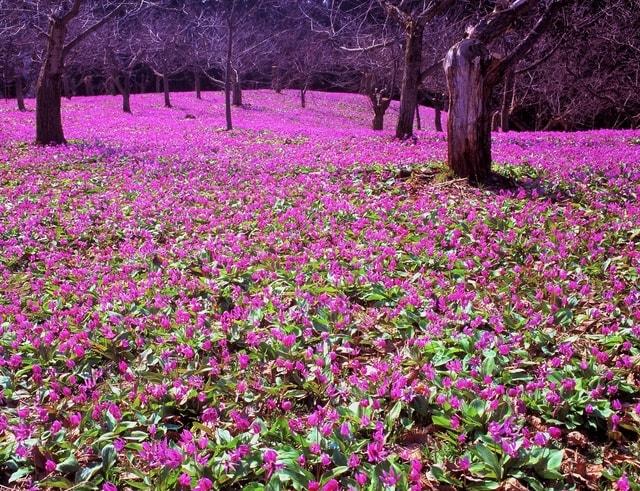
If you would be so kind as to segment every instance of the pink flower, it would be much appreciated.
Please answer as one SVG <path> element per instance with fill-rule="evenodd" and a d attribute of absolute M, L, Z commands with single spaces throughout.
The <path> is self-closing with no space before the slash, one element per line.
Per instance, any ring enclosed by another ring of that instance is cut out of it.
<path fill-rule="evenodd" d="M 194 491 L 209 491 L 213 488 L 213 484 L 211 480 L 205 477 L 202 477 L 194 488 Z"/>
<path fill-rule="evenodd" d="M 189 475 L 185 473 L 183 473 L 179 476 L 178 481 L 179 485 L 183 487 L 189 487 L 191 483 L 191 479 Z"/>
<path fill-rule="evenodd" d="M 625 472 L 616 483 L 616 489 L 619 491 L 629 491 L 630 489 L 630 485 L 629 480 L 626 474 Z"/>
<path fill-rule="evenodd" d="M 338 481 L 334 479 L 330 479 L 322 488 L 322 491 L 338 491 L 340 487 Z"/>
<path fill-rule="evenodd" d="M 47 473 L 51 473 L 56 470 L 57 465 L 56 462 L 50 459 L 47 459 L 45 463 L 45 469 Z"/>
<path fill-rule="evenodd" d="M 559 428 L 552 426 L 548 428 L 548 432 L 550 436 L 554 439 L 558 439 L 561 438 L 562 434 L 562 430 Z"/>

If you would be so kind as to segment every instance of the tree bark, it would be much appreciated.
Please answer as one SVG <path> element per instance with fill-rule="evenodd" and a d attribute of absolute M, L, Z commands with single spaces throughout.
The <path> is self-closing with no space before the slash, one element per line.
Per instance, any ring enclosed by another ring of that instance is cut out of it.
<path fill-rule="evenodd" d="M 170 98 L 169 83 L 168 75 L 164 74 L 162 76 L 163 87 L 164 97 L 164 105 L 167 109 L 172 107 Z"/>
<path fill-rule="evenodd" d="M 242 106 L 242 90 L 240 82 L 238 73 L 234 69 L 234 78 L 232 88 L 232 104 L 237 107 Z"/>
<path fill-rule="evenodd" d="M 85 89 L 85 95 L 88 96 L 93 96 L 94 92 L 92 80 L 92 75 L 88 75 L 83 78 L 83 82 Z"/>
<path fill-rule="evenodd" d="M 491 94 L 491 86 L 486 79 L 487 68 L 492 59 L 488 50 L 479 40 L 465 39 L 453 46 L 449 51 L 445 59 L 444 66 L 449 94 L 448 133 L 448 164 L 456 176 L 478 182 L 485 180 L 491 173 L 491 138 L 490 115 L 488 104 Z"/>
<path fill-rule="evenodd" d="M 227 22 L 228 26 L 226 62 L 224 91 L 225 89 L 225 108 L 226 130 L 228 131 L 233 129 L 231 107 L 231 80 L 233 40 L 233 24 L 230 16 Z"/>
<path fill-rule="evenodd" d="M 196 97 L 198 100 L 202 99 L 201 90 L 201 80 L 198 71 L 194 71 L 194 81 Z"/>
<path fill-rule="evenodd" d="M 73 95 L 73 90 L 69 81 L 68 75 L 67 77 L 63 75 L 62 78 L 63 92 L 64 96 L 68 99 L 71 99 L 74 94 Z"/>
<path fill-rule="evenodd" d="M 434 122 L 435 130 L 439 132 L 443 132 L 442 121 L 442 110 L 444 103 L 444 98 L 442 94 L 437 94 L 435 98 L 434 111 Z"/>
<path fill-rule="evenodd" d="M 301 106 L 302 108 L 306 108 L 306 93 L 307 89 L 306 88 L 302 88 L 301 90 L 300 88 L 300 98 Z"/>
<path fill-rule="evenodd" d="M 442 113 L 440 105 L 435 108 L 434 124 L 436 131 L 441 132 L 443 131 L 441 113 Z"/>
<path fill-rule="evenodd" d="M 282 89 L 280 81 L 278 66 L 273 64 L 272 69 L 272 83 L 271 81 L 272 88 L 277 94 L 281 94 Z"/>
<path fill-rule="evenodd" d="M 396 130 L 396 137 L 400 139 L 405 139 L 410 138 L 413 134 L 413 124 L 417 102 L 417 96 L 422 58 L 422 44 L 424 27 L 419 23 L 411 20 L 406 27 L 405 44 L 404 69 L 401 89 L 399 115 Z"/>
<path fill-rule="evenodd" d="M 36 88 L 36 143 L 41 145 L 65 143 L 61 117 L 61 80 L 64 64 L 64 43 L 66 32 L 66 26 L 62 19 L 52 18 L 49 23 L 48 40 L 45 56 L 40 71 Z"/>
<path fill-rule="evenodd" d="M 156 92 L 158 93 L 162 91 L 161 85 L 162 79 L 160 76 L 156 75 Z"/>
<path fill-rule="evenodd" d="M 515 90 L 515 74 L 513 68 L 507 72 L 505 79 L 503 94 L 501 105 L 500 118 L 500 127 L 503 132 L 510 132 L 510 122 L 509 120 L 511 112 Z"/>
<path fill-rule="evenodd" d="M 113 83 L 122 96 L 122 106 L 123 112 L 131 114 L 130 99 L 130 74 L 125 72 L 123 75 L 123 79 L 120 83 L 120 78 L 115 70 L 111 77 Z"/>
<path fill-rule="evenodd" d="M 384 116 L 385 112 L 377 108 L 374 108 L 374 116 L 372 124 L 372 129 L 376 131 L 380 131 L 383 130 L 384 126 Z"/>
<path fill-rule="evenodd" d="M 122 85 L 122 106 L 123 112 L 131 114 L 132 113 L 130 103 L 130 81 L 129 74 L 125 74 Z"/>
<path fill-rule="evenodd" d="M 18 110 L 22 112 L 26 111 L 24 100 L 24 95 L 23 80 L 21 75 L 15 75 L 15 89 L 17 105 Z"/>
<path fill-rule="evenodd" d="M 416 104 L 415 112 L 416 122 L 416 128 L 417 130 L 421 130 L 421 119 L 420 115 L 419 104 Z"/>

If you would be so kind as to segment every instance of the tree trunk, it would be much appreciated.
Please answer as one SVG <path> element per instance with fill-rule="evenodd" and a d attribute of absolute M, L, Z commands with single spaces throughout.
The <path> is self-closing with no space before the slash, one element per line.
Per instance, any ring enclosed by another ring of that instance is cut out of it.
<path fill-rule="evenodd" d="M 66 26 L 60 19 L 52 18 L 50 21 L 46 53 L 40 71 L 36 88 L 36 143 L 41 145 L 65 143 L 61 117 L 61 78 L 64 66 L 64 41 L 66 33 Z"/>
<path fill-rule="evenodd" d="M 233 32 L 233 25 L 230 17 L 227 22 L 228 26 L 227 45 L 225 77 L 225 84 L 224 88 L 225 92 L 225 107 L 226 129 L 228 131 L 233 129 L 231 107 L 231 74 L 232 66 L 231 62 L 232 60 L 233 40 L 232 36 Z"/>
<path fill-rule="evenodd" d="M 161 85 L 162 79 L 160 76 L 156 75 L 156 92 L 159 93 L 163 90 L 162 89 Z"/>
<path fill-rule="evenodd" d="M 444 66 L 449 94 L 448 135 L 448 164 L 456 176 L 469 179 L 476 182 L 485 180 L 491 173 L 491 147 L 490 114 L 488 107 L 492 87 L 486 82 L 486 71 L 491 59 L 491 55 L 485 46 L 477 40 L 465 39 L 455 45 L 449 50 L 445 59 Z"/>
<path fill-rule="evenodd" d="M 271 81 L 272 89 L 278 94 L 280 94 L 282 89 L 280 81 L 278 67 L 277 65 L 273 65 L 272 68 L 272 83 Z"/>
<path fill-rule="evenodd" d="M 441 113 L 442 113 L 440 105 L 435 108 L 435 110 L 434 123 L 436 131 L 441 132 L 443 131 Z"/>
<path fill-rule="evenodd" d="M 422 58 L 422 46 L 423 32 L 424 28 L 421 24 L 410 21 L 406 28 L 407 30 L 405 41 L 404 71 L 401 89 L 399 115 L 396 130 L 396 137 L 402 139 L 410 138 L 413 134 L 413 123 L 415 115 L 415 110 L 417 102 L 417 96 Z"/>
<path fill-rule="evenodd" d="M 122 103 L 123 112 L 131 114 L 130 97 L 130 81 L 129 74 L 125 74 L 124 79 L 122 85 Z"/>
<path fill-rule="evenodd" d="M 201 90 L 201 80 L 198 72 L 194 70 L 194 81 L 196 96 L 196 98 L 200 100 L 202 99 Z"/>
<path fill-rule="evenodd" d="M 232 88 L 232 104 L 235 106 L 242 106 L 242 90 L 239 78 L 237 71 L 234 71 L 234 78 Z"/>
<path fill-rule="evenodd" d="M 378 108 L 374 108 L 374 116 L 372 125 L 372 129 L 376 131 L 379 131 L 383 130 L 384 126 L 384 117 L 385 111 L 381 110 Z"/>
<path fill-rule="evenodd" d="M 170 98 L 169 83 L 168 75 L 164 74 L 162 76 L 163 87 L 164 97 L 164 105 L 167 109 L 172 107 Z"/>
<path fill-rule="evenodd" d="M 73 95 L 73 92 L 68 76 L 63 75 L 62 78 L 63 92 L 64 96 L 68 99 L 71 99 Z"/>
<path fill-rule="evenodd" d="M 513 101 L 515 89 L 515 74 L 513 70 L 509 70 L 506 75 L 504 85 L 503 95 L 500 114 L 500 124 L 502 132 L 506 132 L 510 131 L 510 123 L 509 119 Z"/>
<path fill-rule="evenodd" d="M 88 96 L 93 96 L 94 94 L 92 79 L 92 75 L 88 75 L 83 78 L 83 82 L 85 89 L 85 95 Z"/>
<path fill-rule="evenodd" d="M 415 109 L 416 125 L 417 130 L 421 130 L 421 120 L 419 108 L 419 104 L 417 104 Z"/>
<path fill-rule="evenodd" d="M 302 88 L 301 90 L 300 88 L 300 98 L 301 106 L 302 108 L 306 108 L 306 88 Z"/>
<path fill-rule="evenodd" d="M 15 90 L 18 110 L 22 112 L 26 111 L 24 100 L 23 80 L 21 75 L 17 75 L 15 78 Z"/>

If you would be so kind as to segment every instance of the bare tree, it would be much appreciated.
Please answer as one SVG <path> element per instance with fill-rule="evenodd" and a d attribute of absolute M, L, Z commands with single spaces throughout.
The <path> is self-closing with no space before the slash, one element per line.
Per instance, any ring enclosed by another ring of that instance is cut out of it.
<path fill-rule="evenodd" d="M 69 53 L 85 39 L 117 14 L 123 6 L 123 2 L 106 2 L 97 2 L 97 5 L 87 5 L 83 12 L 83 0 L 74 0 L 70 7 L 65 8 L 64 3 L 51 8 L 48 18 L 48 26 L 45 35 L 46 47 L 36 87 L 36 143 L 41 144 L 59 144 L 65 142 L 61 117 L 61 78 L 64 72 L 65 60 Z M 78 18 L 82 13 L 83 17 L 81 24 L 84 28 L 78 31 L 72 39 L 67 42 L 67 34 L 74 19 Z"/>
<path fill-rule="evenodd" d="M 164 107 L 172 108 L 170 93 L 170 78 L 185 70 L 188 64 L 191 41 L 189 19 L 185 10 L 169 7 L 151 9 L 139 16 L 142 34 L 138 36 L 138 47 L 141 51 L 145 63 L 161 83 L 164 100 Z"/>
<path fill-rule="evenodd" d="M 548 2 L 531 0 L 516 0 L 503 8 L 504 1 L 497 4 L 493 12 L 485 16 L 474 26 L 468 29 L 466 38 L 456 44 L 448 51 L 444 65 L 449 94 L 448 137 L 448 164 L 457 176 L 468 178 L 474 181 L 483 181 L 489 177 L 491 169 L 491 132 L 489 103 L 493 88 L 535 44 L 541 35 L 546 31 L 554 17 L 569 0 L 552 0 Z M 535 17 L 535 22 L 528 32 L 512 50 L 503 56 L 497 57 L 491 53 L 489 46 L 501 36 L 532 7 L 538 7 L 539 12 Z"/>

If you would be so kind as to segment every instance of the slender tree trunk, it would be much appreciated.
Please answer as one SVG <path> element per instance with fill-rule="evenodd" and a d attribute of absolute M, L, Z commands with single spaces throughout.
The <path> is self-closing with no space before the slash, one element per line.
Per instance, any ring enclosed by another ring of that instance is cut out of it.
<path fill-rule="evenodd" d="M 238 73 L 234 69 L 234 78 L 232 88 L 232 104 L 235 106 L 242 106 L 242 90 L 240 82 Z"/>
<path fill-rule="evenodd" d="M 272 89 L 278 94 L 280 94 L 282 89 L 280 81 L 278 67 L 277 65 L 273 65 L 272 68 L 272 83 L 271 81 Z"/>
<path fill-rule="evenodd" d="M 233 129 L 231 107 L 231 78 L 232 64 L 233 36 L 232 38 L 233 30 L 232 19 L 230 17 L 227 22 L 228 26 L 226 62 L 225 77 L 225 108 L 226 128 L 228 131 Z"/>
<path fill-rule="evenodd" d="M 501 117 L 500 111 L 494 111 L 491 115 L 490 121 L 491 121 L 490 125 L 492 133 L 494 131 L 498 131 L 499 128 L 500 130 L 500 115 Z"/>
<path fill-rule="evenodd" d="M 167 109 L 172 107 L 170 97 L 169 83 L 169 79 L 167 75 L 163 73 L 162 78 L 163 85 L 164 99 L 164 105 Z"/>
<path fill-rule="evenodd" d="M 440 106 L 437 106 L 435 109 L 434 124 L 436 131 L 441 132 L 443 131 L 442 122 L 442 116 L 441 118 L 442 111 Z"/>
<path fill-rule="evenodd" d="M 122 85 L 122 103 L 123 112 L 131 114 L 130 97 L 130 79 L 129 74 L 125 73 Z"/>
<path fill-rule="evenodd" d="M 514 70 L 509 70 L 506 75 L 504 85 L 503 95 L 500 114 L 500 124 L 502 132 L 506 132 L 510 131 L 510 121 L 509 121 L 513 100 L 515 89 L 515 75 Z"/>
<path fill-rule="evenodd" d="M 156 92 L 159 93 L 163 90 L 162 89 L 161 85 L 162 79 L 160 76 L 156 75 Z"/>
<path fill-rule="evenodd" d="M 71 99 L 73 95 L 73 91 L 68 76 L 63 75 L 62 77 L 63 91 L 64 96 L 68 99 Z"/>
<path fill-rule="evenodd" d="M 448 163 L 456 176 L 478 182 L 486 179 L 491 173 L 491 147 L 490 114 L 488 107 L 492 87 L 486 81 L 486 70 L 491 60 L 490 54 L 486 47 L 477 40 L 465 39 L 455 45 L 448 51 L 444 65 L 449 95 L 448 134 Z"/>
<path fill-rule="evenodd" d="M 15 75 L 15 90 L 18 110 L 22 112 L 26 111 L 24 100 L 23 80 L 21 75 Z"/>
<path fill-rule="evenodd" d="M 419 130 L 421 130 L 421 119 L 420 115 L 419 104 L 417 104 L 415 109 L 416 123 L 416 128 Z"/>
<path fill-rule="evenodd" d="M 94 90 L 92 80 L 92 75 L 88 75 L 83 78 L 83 83 L 85 87 L 85 95 L 88 96 L 93 96 L 94 94 Z"/>
<path fill-rule="evenodd" d="M 396 137 L 402 139 L 410 138 L 413 134 L 413 123 L 415 115 L 415 110 L 417 102 L 417 96 L 422 58 L 422 44 L 424 27 L 421 24 L 411 21 L 407 27 L 403 78 L 401 89 L 399 115 L 396 130 Z"/>
<path fill-rule="evenodd" d="M 444 98 L 442 94 L 438 94 L 435 96 L 434 113 L 434 126 L 436 131 L 441 132 L 443 131 L 442 122 L 442 110 L 444 103 Z"/>
<path fill-rule="evenodd" d="M 301 106 L 302 108 L 306 108 L 306 93 L 307 89 L 305 88 L 301 88 L 300 91 L 300 98 Z"/>
<path fill-rule="evenodd" d="M 61 79 L 64 67 L 64 41 L 66 33 L 66 25 L 59 19 L 51 18 L 49 26 L 47 49 L 40 71 L 36 88 L 36 143 L 41 145 L 65 143 L 61 115 Z"/>
<path fill-rule="evenodd" d="M 202 99 L 201 90 L 201 80 L 198 71 L 194 71 L 194 81 L 196 97 L 198 100 Z"/>

